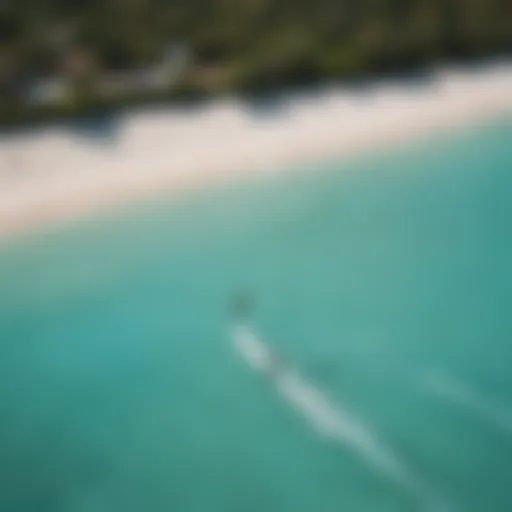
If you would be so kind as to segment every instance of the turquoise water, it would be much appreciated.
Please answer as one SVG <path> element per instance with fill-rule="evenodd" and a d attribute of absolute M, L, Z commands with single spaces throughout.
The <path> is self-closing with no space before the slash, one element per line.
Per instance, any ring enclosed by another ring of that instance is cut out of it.
<path fill-rule="evenodd" d="M 8 512 L 273 511 L 387 511 L 446 510 L 499 512 L 512 511 L 512 230 L 512 123 L 500 119 L 491 125 L 345 161 L 316 163 L 293 175 L 285 173 L 172 201 L 160 200 L 41 236 L 2 246 L 0 254 L 0 510 Z M 226 302 L 239 286 L 250 287 L 259 301 L 254 323 L 260 334 L 302 378 L 305 385 L 321 391 L 338 414 L 349 414 L 357 428 L 375 442 L 365 453 L 355 432 L 342 439 L 325 439 L 277 393 L 273 383 L 252 370 L 232 349 L 226 333 Z M 380 449 L 396 457 L 407 483 L 377 462 Z"/>

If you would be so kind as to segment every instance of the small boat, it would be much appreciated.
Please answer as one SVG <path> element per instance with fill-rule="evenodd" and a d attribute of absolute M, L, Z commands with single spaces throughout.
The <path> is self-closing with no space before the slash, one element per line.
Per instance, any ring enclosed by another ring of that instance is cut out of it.
<path fill-rule="evenodd" d="M 238 294 L 233 301 L 231 308 L 232 322 L 230 326 L 231 334 L 231 340 L 235 348 L 244 359 L 255 369 L 271 377 L 275 378 L 279 376 L 282 370 L 283 366 L 279 358 L 269 346 L 262 341 L 250 327 L 249 317 L 253 307 L 253 298 L 246 290 Z"/>

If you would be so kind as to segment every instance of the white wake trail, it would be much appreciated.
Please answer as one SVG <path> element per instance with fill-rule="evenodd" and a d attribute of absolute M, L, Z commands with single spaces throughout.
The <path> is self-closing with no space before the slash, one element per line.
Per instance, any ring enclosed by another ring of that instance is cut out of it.
<path fill-rule="evenodd" d="M 449 401 L 474 413 L 483 421 L 505 432 L 512 436 L 512 408 L 496 402 L 491 398 L 473 387 L 452 377 L 436 373 L 425 376 L 424 383 L 427 390 Z"/>
<path fill-rule="evenodd" d="M 397 457 L 393 451 L 379 441 L 376 435 L 351 414 L 338 405 L 334 404 L 324 393 L 293 370 L 281 365 L 267 346 L 246 326 L 241 325 L 233 327 L 232 340 L 237 351 L 254 369 L 269 376 L 278 392 L 291 407 L 320 435 L 350 448 L 361 457 L 376 471 L 403 489 L 413 498 L 420 501 L 429 510 L 446 510 L 447 508 L 411 470 Z"/>

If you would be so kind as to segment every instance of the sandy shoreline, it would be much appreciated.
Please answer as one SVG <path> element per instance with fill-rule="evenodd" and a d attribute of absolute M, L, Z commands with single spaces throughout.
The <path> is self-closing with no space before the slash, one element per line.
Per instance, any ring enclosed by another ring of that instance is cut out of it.
<path fill-rule="evenodd" d="M 173 108 L 131 113 L 121 117 L 117 124 L 103 127 L 103 137 L 98 135 L 98 127 L 87 136 L 75 130 L 54 127 L 0 139 L 0 237 L 11 236 L 37 229 L 47 224 L 69 221 L 78 216 L 108 208 L 114 204 L 158 193 L 173 193 L 186 188 L 202 187 L 268 171 L 277 165 L 304 161 L 325 156 L 343 155 L 460 125 L 473 124 L 500 114 L 512 113 L 512 65 L 500 64 L 476 71 L 439 70 L 427 83 L 419 84 L 383 82 L 362 92 L 338 87 L 326 88 L 314 94 L 292 94 L 278 104 L 262 109 L 237 100 L 218 101 L 200 110 L 189 111 Z"/>

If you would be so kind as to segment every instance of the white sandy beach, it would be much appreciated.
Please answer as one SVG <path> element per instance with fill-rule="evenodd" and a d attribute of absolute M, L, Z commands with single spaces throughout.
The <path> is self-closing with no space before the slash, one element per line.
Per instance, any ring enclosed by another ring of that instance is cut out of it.
<path fill-rule="evenodd" d="M 85 213 L 98 211 L 121 201 L 131 200 L 155 193 L 172 193 L 193 187 L 204 187 L 275 169 L 278 165 L 333 155 L 343 155 L 384 144 L 393 143 L 456 126 L 476 123 L 500 114 L 512 113 L 512 65 L 501 64 L 470 71 L 440 70 L 428 81 L 412 84 L 384 81 L 362 91 L 338 86 L 323 88 L 322 92 L 292 94 L 275 106 L 262 110 L 236 99 L 213 102 L 201 109 L 188 109 L 173 107 L 135 111 L 121 116 L 108 138 L 88 138 L 76 130 L 55 127 L 39 128 L 30 132 L 0 136 L 0 236 L 14 235 L 52 223 L 67 221 Z"/>

